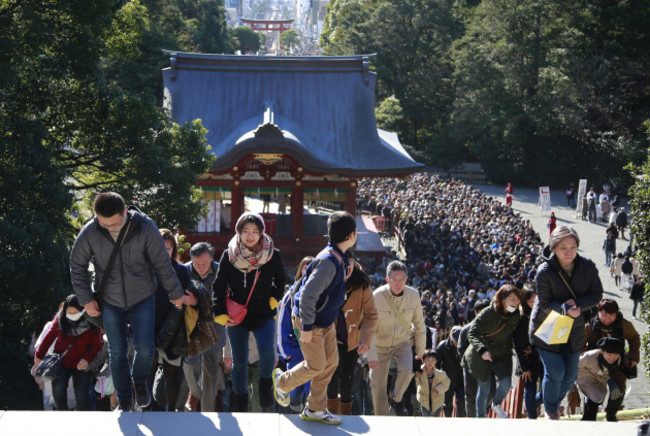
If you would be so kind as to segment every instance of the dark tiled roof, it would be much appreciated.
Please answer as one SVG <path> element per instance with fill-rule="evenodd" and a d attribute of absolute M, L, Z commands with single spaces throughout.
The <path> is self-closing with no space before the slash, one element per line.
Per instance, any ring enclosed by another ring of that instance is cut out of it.
<path fill-rule="evenodd" d="M 165 90 L 165 106 L 169 108 L 175 121 L 181 123 L 199 118 L 208 130 L 207 139 L 217 157 L 213 169 L 217 171 L 232 167 L 239 159 L 253 152 L 286 153 L 293 156 L 308 170 L 351 175 L 386 175 L 411 173 L 423 167 L 405 152 L 396 135 L 377 130 L 374 113 L 376 74 L 369 71 L 368 56 L 326 57 L 290 57 L 244 56 L 168 52 L 172 66 L 163 70 Z M 255 131 L 266 122 L 278 127 L 261 130 L 256 136 Z"/>

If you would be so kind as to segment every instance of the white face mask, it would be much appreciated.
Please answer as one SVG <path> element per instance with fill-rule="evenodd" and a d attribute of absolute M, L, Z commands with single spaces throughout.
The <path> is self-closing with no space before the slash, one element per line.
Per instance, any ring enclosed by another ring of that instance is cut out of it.
<path fill-rule="evenodd" d="M 66 313 L 66 318 L 71 321 L 74 322 L 80 320 L 83 315 L 85 311 L 85 309 L 73 315 Z"/>
<path fill-rule="evenodd" d="M 514 306 L 507 306 L 506 309 L 509 313 L 512 313 L 516 311 L 517 309 L 517 307 L 516 306 L 512 307 Z"/>

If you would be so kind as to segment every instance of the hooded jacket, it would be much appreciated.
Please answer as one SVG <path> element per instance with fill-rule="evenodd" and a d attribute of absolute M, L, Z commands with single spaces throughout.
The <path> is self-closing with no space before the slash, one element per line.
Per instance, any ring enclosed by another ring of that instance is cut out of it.
<path fill-rule="evenodd" d="M 168 294 L 171 301 L 181 298 L 184 293 L 178 278 L 172 266 L 161 235 L 153 221 L 132 205 L 127 211 L 128 217 L 126 226 L 130 225 L 122 246 L 117 254 L 102 296 L 103 301 L 117 307 L 130 307 L 142 301 L 155 293 L 159 281 Z M 84 305 L 94 300 L 93 291 L 88 268 L 92 261 L 95 270 L 94 289 L 97 289 L 107 267 L 110 256 L 116 243 L 107 229 L 102 228 L 96 217 L 85 225 L 78 235 L 72 248 L 70 256 L 70 270 L 73 290 L 80 304 Z"/>
<path fill-rule="evenodd" d="M 570 277 L 561 267 L 554 253 L 552 254 L 548 245 L 544 250 L 544 262 L 540 265 L 535 280 L 537 294 L 532 311 L 528 332 L 531 344 L 539 348 L 549 351 L 559 353 L 568 347 L 569 352 L 577 352 L 583 348 L 586 319 L 584 313 L 595 307 L 602 298 L 603 288 L 595 264 L 590 260 L 577 255 L 574 261 L 574 267 Z M 574 321 L 567 344 L 548 345 L 534 334 L 552 310 L 563 314 L 563 304 L 573 298 L 582 311 Z M 564 282 L 565 280 L 571 287 L 573 294 Z"/>

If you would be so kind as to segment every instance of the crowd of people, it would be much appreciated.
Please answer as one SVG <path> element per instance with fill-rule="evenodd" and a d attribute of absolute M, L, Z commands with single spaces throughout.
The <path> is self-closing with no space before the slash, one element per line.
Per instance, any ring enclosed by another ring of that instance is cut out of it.
<path fill-rule="evenodd" d="M 519 366 L 513 372 L 524 380 L 527 417 L 535 418 L 542 403 L 547 419 L 558 419 L 560 403 L 576 381 L 586 398 L 584 419 L 589 419 L 606 397 L 591 394 L 589 383 L 609 391 L 608 419 L 615 420 L 625 391 L 624 372 L 638 363 L 638 335 L 618 310 L 602 298 L 602 286 L 593 262 L 576 254 L 580 239 L 573 229 L 560 225 L 551 234 L 551 243 L 545 247 L 530 223 L 502 202 L 460 182 L 420 173 L 407 179 L 365 179 L 359 185 L 358 208 L 385 218 L 403 245 L 403 261 L 391 259 L 380 265 L 356 263 L 350 252 L 357 240 L 355 218 L 344 212 L 333 213 L 328 220 L 328 246 L 302 261 L 294 279 L 287 276 L 280 251 L 275 248 L 260 215 L 246 211 L 235 224 L 236 233 L 217 262 L 214 248 L 204 241 L 191 246 L 189 263 L 179 263 L 176 238 L 114 193 L 98 194 L 94 204 L 95 217 L 81 230 L 70 255 L 73 292 L 34 342 L 35 371 L 47 353 L 64 353 L 64 376 L 48 384 L 36 378 L 43 388 L 45 406 L 68 411 L 72 395 L 78 410 L 106 409 L 133 410 L 264 412 L 300 413 L 302 419 L 337 425 L 346 414 L 447 416 L 509 417 L 501 402 L 512 385 L 514 348 Z M 572 326 L 564 344 L 550 344 L 537 334 L 552 312 L 572 319 Z M 583 351 L 593 350 L 583 370 Z M 597 376 L 590 376 L 593 365 L 601 365 Z M 94 280 L 88 272 L 93 264 Z"/>

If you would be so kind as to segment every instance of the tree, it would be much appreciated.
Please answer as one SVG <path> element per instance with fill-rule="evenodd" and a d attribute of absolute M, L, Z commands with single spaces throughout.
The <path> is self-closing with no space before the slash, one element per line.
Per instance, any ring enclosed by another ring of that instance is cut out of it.
<path fill-rule="evenodd" d="M 300 44 L 300 40 L 298 34 L 294 29 L 289 29 L 280 34 L 280 41 L 282 46 L 290 52 L 292 52 L 294 47 Z"/>
<path fill-rule="evenodd" d="M 260 39 L 259 34 L 247 26 L 240 26 L 233 30 L 234 37 L 237 42 L 237 46 L 242 54 L 256 52 L 260 49 Z"/>
<path fill-rule="evenodd" d="M 633 239 L 637 248 L 637 257 L 640 262 L 642 270 L 646 271 L 650 270 L 650 153 L 649 151 L 646 162 L 642 165 L 638 166 L 629 165 L 628 169 L 635 179 L 635 183 L 631 188 L 629 192 L 631 196 L 630 202 L 633 219 L 631 223 L 631 239 Z M 650 285 L 645 279 L 645 297 L 640 306 L 640 318 L 647 323 L 650 322 L 650 293 L 648 289 Z M 642 337 L 642 356 L 644 356 L 646 375 L 650 377 L 650 333 L 645 333 Z M 645 124 L 646 131 L 650 133 L 650 119 Z"/>
<path fill-rule="evenodd" d="M 28 372 L 32 362 L 27 350 L 33 330 L 39 334 L 46 313 L 51 316 L 64 296 L 71 292 L 68 274 L 68 252 L 79 225 L 89 216 L 89 200 L 99 190 L 113 189 L 122 192 L 129 203 L 135 202 L 160 224 L 171 227 L 193 228 L 201 211 L 196 177 L 208 170 L 211 160 L 205 141 L 205 132 L 199 121 L 180 126 L 174 124 L 152 96 L 123 89 L 106 75 L 106 66 L 124 54 L 136 54 L 147 11 L 136 1 L 94 0 L 0 2 L 0 96 L 0 163 L 3 167 L 0 183 L 0 243 L 3 247 L 0 257 L 0 290 L 4 299 L 0 314 L 0 407 L 16 409 L 40 408 L 40 395 Z"/>
<path fill-rule="evenodd" d="M 378 100 L 394 95 L 399 101 L 405 115 L 399 132 L 401 140 L 417 149 L 424 149 L 445 124 L 453 105 L 453 84 L 452 80 L 453 66 L 449 53 L 453 41 L 460 36 L 461 26 L 454 14 L 453 3 L 445 0 L 411 0 L 400 2 L 384 0 L 365 1 L 357 0 L 335 0 L 330 2 L 321 37 L 321 46 L 326 55 L 340 55 L 366 53 L 378 53 L 372 60 L 372 66 L 378 76 Z"/>

